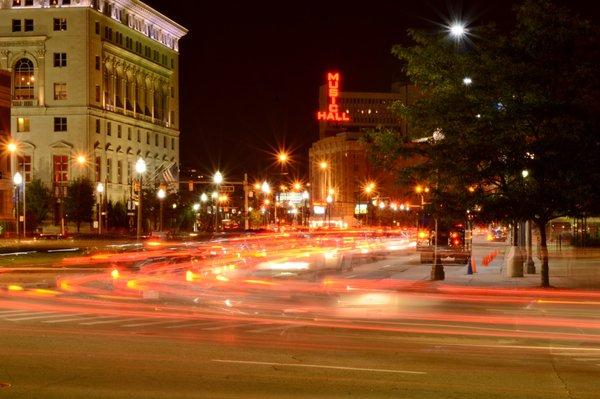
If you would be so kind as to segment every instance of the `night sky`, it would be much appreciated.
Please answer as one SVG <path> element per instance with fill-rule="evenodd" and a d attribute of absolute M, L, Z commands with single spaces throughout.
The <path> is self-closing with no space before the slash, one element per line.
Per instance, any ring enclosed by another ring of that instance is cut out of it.
<path fill-rule="evenodd" d="M 319 85 L 324 84 L 326 70 L 337 69 L 342 73 L 342 89 L 353 91 L 388 91 L 393 80 L 402 76 L 400 66 L 389 51 L 394 44 L 406 42 L 406 29 L 411 28 L 438 29 L 453 16 L 461 16 L 474 26 L 494 21 L 499 27 L 508 26 L 513 16 L 511 8 L 515 1 L 486 0 L 472 1 L 394 1 L 338 2 L 282 1 L 275 6 L 259 1 L 200 2 L 163 0 L 146 0 L 147 3 L 189 29 L 189 33 L 181 42 L 181 157 L 183 165 L 193 166 L 206 173 L 219 168 L 228 176 L 263 173 L 274 167 L 274 154 L 279 146 L 291 150 L 298 174 L 305 172 L 310 144 L 319 136 L 315 118 Z M 562 1 L 589 18 L 598 17 L 598 11 L 591 1 Z"/>

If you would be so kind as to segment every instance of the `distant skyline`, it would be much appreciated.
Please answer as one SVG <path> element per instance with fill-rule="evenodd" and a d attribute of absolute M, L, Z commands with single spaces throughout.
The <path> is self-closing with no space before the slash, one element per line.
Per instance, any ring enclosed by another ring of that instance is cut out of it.
<path fill-rule="evenodd" d="M 401 66 L 390 53 L 392 45 L 407 42 L 406 30 L 410 28 L 441 30 L 445 20 L 461 16 L 475 26 L 491 22 L 503 27 L 513 18 L 512 7 L 518 2 L 497 0 L 452 2 L 446 1 L 407 2 L 391 1 L 374 1 L 359 7 L 343 2 L 309 2 L 287 3 L 284 9 L 257 2 L 191 3 L 186 7 L 183 3 L 163 0 L 146 0 L 148 4 L 189 29 L 189 34 L 180 42 L 182 91 L 181 97 L 181 164 L 197 166 L 204 173 L 218 168 L 231 175 L 255 174 L 275 163 L 274 154 L 279 146 L 285 146 L 292 154 L 300 173 L 305 172 L 309 146 L 318 138 L 318 125 L 314 117 L 318 106 L 318 88 L 324 81 L 326 71 L 334 69 L 343 73 L 342 91 L 388 91 L 392 82 L 401 76 Z M 590 19 L 598 16 L 598 7 L 586 1 L 560 1 Z"/>

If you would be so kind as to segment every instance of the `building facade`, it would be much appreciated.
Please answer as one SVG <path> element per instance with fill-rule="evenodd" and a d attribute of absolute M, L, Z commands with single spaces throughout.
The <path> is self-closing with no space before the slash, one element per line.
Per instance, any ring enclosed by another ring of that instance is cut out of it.
<path fill-rule="evenodd" d="M 12 222 L 13 218 L 12 211 L 12 180 L 10 170 L 10 153 L 3 147 L 9 142 L 11 137 L 10 126 L 11 87 L 11 76 L 8 72 L 0 70 L 0 163 L 0 222 Z"/>
<path fill-rule="evenodd" d="M 130 197 L 135 164 L 138 158 L 144 159 L 148 167 L 144 178 L 147 183 L 154 184 L 173 176 L 179 162 L 179 40 L 187 33 L 186 29 L 138 0 L 0 0 L 0 68 L 10 73 L 12 82 L 10 128 L 18 147 L 16 166 L 28 181 L 39 178 L 52 189 L 59 204 L 69 181 L 80 176 L 87 176 L 91 181 L 104 183 L 107 199 L 114 201 L 127 201 Z"/>
<path fill-rule="evenodd" d="M 406 134 L 408 130 L 406 122 L 393 115 L 390 107 L 394 102 L 411 103 L 417 94 L 414 86 L 408 85 L 394 84 L 390 93 L 363 92 L 345 92 L 340 90 L 334 101 L 341 112 L 348 116 L 348 121 L 319 121 L 319 140 L 312 145 L 309 151 L 309 177 L 314 220 L 329 220 L 333 223 L 351 226 L 357 223 L 356 213 L 365 212 L 366 205 L 370 200 L 370 196 L 366 196 L 364 192 L 365 185 L 369 182 L 375 182 L 378 197 L 394 197 L 398 190 L 394 184 L 393 177 L 383 171 L 375 169 L 368 161 L 367 148 L 361 138 L 367 129 L 386 128 L 395 130 L 400 134 Z M 319 100 L 320 109 L 327 109 L 329 97 L 326 85 L 320 88 Z"/>

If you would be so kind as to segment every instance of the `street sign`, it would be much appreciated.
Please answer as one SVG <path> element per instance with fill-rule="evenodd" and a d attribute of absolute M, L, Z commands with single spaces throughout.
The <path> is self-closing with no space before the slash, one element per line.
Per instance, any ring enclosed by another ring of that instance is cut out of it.
<path fill-rule="evenodd" d="M 220 188 L 220 192 L 226 193 L 230 193 L 234 192 L 234 186 L 221 186 Z"/>

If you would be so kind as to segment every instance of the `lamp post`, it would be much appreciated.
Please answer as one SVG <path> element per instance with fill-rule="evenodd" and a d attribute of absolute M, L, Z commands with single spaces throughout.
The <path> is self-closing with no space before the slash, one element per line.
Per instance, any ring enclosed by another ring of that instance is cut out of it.
<path fill-rule="evenodd" d="M 166 193 L 164 189 L 160 188 L 157 193 L 157 197 L 159 200 L 159 231 L 162 232 L 163 230 L 163 206 L 164 200 L 166 197 Z"/>
<path fill-rule="evenodd" d="M 96 187 L 96 190 L 99 195 L 98 208 L 98 234 L 100 235 L 102 232 L 102 201 L 103 197 L 104 187 L 103 183 L 99 182 L 98 183 Z"/>
<path fill-rule="evenodd" d="M 327 206 L 327 213 L 328 225 L 328 229 L 330 228 L 331 212 L 331 207 L 333 202 L 333 198 L 332 194 L 328 194 L 326 198 Z"/>
<path fill-rule="evenodd" d="M 139 240 L 141 236 L 142 222 L 142 211 L 143 189 L 143 175 L 146 171 L 146 162 L 140 157 L 135 164 L 135 169 L 139 176 L 139 186 L 138 207 L 137 220 L 136 239 Z"/>
<path fill-rule="evenodd" d="M 264 181 L 261 186 L 261 190 L 263 193 L 265 197 L 265 205 L 267 205 L 267 203 L 268 197 L 271 191 L 270 186 L 266 181 Z M 268 212 L 268 208 L 265 213 L 267 214 L 266 220 L 267 224 L 266 222 L 267 226 L 269 222 Z"/>
<path fill-rule="evenodd" d="M 369 225 L 369 210 L 370 198 L 369 198 L 376 188 L 376 184 L 373 182 L 367 182 L 363 190 L 367 200 L 366 221 L 366 225 Z M 359 207 L 359 209 L 361 204 L 360 202 Z"/>
<path fill-rule="evenodd" d="M 22 175 L 18 172 L 16 172 L 13 176 L 13 182 L 15 186 L 15 209 L 16 229 L 16 233 L 17 239 L 20 239 L 19 228 L 20 223 L 19 216 L 20 218 L 19 208 L 19 204 L 20 200 L 19 197 L 19 193 L 20 187 L 23 182 L 23 180 Z"/>
<path fill-rule="evenodd" d="M 219 227 L 220 222 L 219 217 L 220 210 L 218 197 L 219 197 L 220 190 L 220 186 L 223 181 L 223 176 L 221 172 L 217 171 L 213 176 L 213 181 L 216 186 L 217 198 L 216 204 L 215 225 L 215 231 L 219 231 L 220 229 L 220 225 Z"/>
<path fill-rule="evenodd" d="M 208 200 L 208 197 L 206 193 L 202 193 L 200 197 L 200 200 L 202 204 L 206 204 Z M 196 223 L 195 221 L 195 225 L 196 227 Z"/>
<path fill-rule="evenodd" d="M 302 214 L 303 220 L 303 225 L 308 225 L 308 214 L 309 216 L 308 203 L 309 195 L 308 191 L 305 190 L 302 194 L 303 202 L 304 200 L 304 205 Z"/>
<path fill-rule="evenodd" d="M 194 203 L 192 207 L 192 208 L 194 211 L 194 223 L 193 230 L 195 233 L 198 229 L 197 226 L 197 218 L 198 212 L 200 208 L 200 204 L 198 203 Z M 206 196 L 205 194 L 202 195 Z"/>

